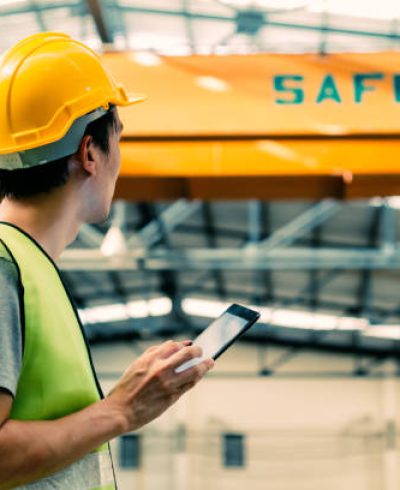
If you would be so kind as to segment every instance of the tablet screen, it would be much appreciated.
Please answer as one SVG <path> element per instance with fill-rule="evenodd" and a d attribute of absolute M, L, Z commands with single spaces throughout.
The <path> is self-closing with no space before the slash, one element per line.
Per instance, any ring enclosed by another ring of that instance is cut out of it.
<path fill-rule="evenodd" d="M 247 320 L 238 316 L 227 313 L 224 314 L 211 323 L 208 328 L 205 329 L 194 342 L 195 345 L 199 345 L 203 350 L 203 359 L 214 357 L 221 349 L 224 346 L 238 334 L 247 323 Z"/>
<path fill-rule="evenodd" d="M 223 351 L 226 345 L 230 343 L 248 324 L 249 320 L 225 311 L 220 317 L 215 320 L 195 339 L 194 344 L 200 346 L 202 349 L 203 353 L 202 357 L 196 358 L 186 362 L 177 368 L 174 372 L 179 373 L 199 363 L 203 360 L 209 358 L 216 358 L 216 355 Z"/>

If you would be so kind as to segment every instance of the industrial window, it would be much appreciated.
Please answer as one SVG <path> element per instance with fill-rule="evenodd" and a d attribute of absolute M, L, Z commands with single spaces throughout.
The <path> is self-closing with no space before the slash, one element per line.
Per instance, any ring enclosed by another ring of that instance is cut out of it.
<path fill-rule="evenodd" d="M 244 441 L 244 436 L 241 434 L 223 434 L 223 445 L 224 467 L 245 467 Z"/>
<path fill-rule="evenodd" d="M 140 436 L 136 434 L 129 434 L 121 437 L 120 440 L 120 467 L 126 469 L 132 469 L 139 468 L 140 464 Z"/>

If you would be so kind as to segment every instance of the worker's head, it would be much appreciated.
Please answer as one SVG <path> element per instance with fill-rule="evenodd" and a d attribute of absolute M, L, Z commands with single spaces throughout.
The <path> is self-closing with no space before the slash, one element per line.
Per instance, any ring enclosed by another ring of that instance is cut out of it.
<path fill-rule="evenodd" d="M 122 86 L 117 84 L 102 63 L 98 55 L 81 43 L 63 34 L 51 33 L 41 33 L 27 38 L 5 53 L 0 62 L 0 199 L 6 198 L 16 200 L 40 199 L 45 195 L 73 185 L 80 190 L 82 220 L 89 222 L 98 221 L 105 218 L 108 213 L 120 164 L 120 156 L 118 143 L 122 127 L 116 106 L 126 106 L 144 99 L 140 96 L 129 97 Z"/>
<path fill-rule="evenodd" d="M 120 164 L 119 139 L 122 128 L 116 107 L 111 107 L 108 111 L 98 119 L 88 124 L 86 128 L 78 149 L 74 154 L 63 157 L 44 164 L 13 170 L 0 169 L 0 201 L 4 198 L 16 201 L 25 201 L 39 199 L 71 183 L 71 181 L 81 189 L 80 195 L 82 202 L 83 221 L 94 222 L 103 220 L 108 214 Z"/>

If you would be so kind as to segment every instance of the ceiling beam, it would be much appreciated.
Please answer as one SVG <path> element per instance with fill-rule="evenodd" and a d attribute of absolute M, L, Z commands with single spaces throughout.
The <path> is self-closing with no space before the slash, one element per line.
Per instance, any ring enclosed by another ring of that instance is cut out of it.
<path fill-rule="evenodd" d="M 195 248 L 176 250 L 161 248 L 148 251 L 130 250 L 122 254 L 110 256 L 104 256 L 100 250 L 86 249 L 70 249 L 65 251 L 60 260 L 59 265 L 66 270 L 107 270 L 111 269 L 126 270 L 205 270 L 209 269 L 230 270 L 275 270 L 344 269 L 354 270 L 371 269 L 389 270 L 394 269 L 400 269 L 400 251 L 397 247 L 393 252 L 388 253 L 375 249 L 352 249 L 347 250 L 323 248 L 319 249 L 312 249 L 305 247 L 293 247 L 270 251 L 222 248 L 216 249 L 195 249 Z"/>
<path fill-rule="evenodd" d="M 342 205 L 341 203 L 331 200 L 324 200 L 312 206 L 288 223 L 277 230 L 270 236 L 266 239 L 257 245 L 264 250 L 270 250 L 289 245 L 296 241 L 298 238 L 312 231 L 338 212 Z"/>
<path fill-rule="evenodd" d="M 326 26 L 319 24 L 305 24 L 285 22 L 273 21 L 269 15 L 264 24 L 265 27 L 275 27 L 287 29 L 293 29 L 316 32 L 322 32 L 328 34 L 340 34 L 348 36 L 356 36 L 383 39 L 400 40 L 400 34 L 393 32 L 383 32 L 341 28 L 340 27 Z M 119 7 L 122 11 L 140 14 L 152 14 L 187 18 L 193 20 L 200 20 L 235 23 L 235 14 L 223 16 L 197 12 L 193 12 L 188 10 L 173 10 L 155 9 L 126 5 L 120 5 Z M 335 20 L 332 16 L 332 21 Z"/>
<path fill-rule="evenodd" d="M 180 225 L 200 208 L 201 204 L 199 201 L 189 201 L 181 199 L 166 208 L 154 219 L 150 220 L 128 240 L 128 246 L 135 247 L 139 243 L 143 244 L 146 248 L 150 248 L 163 238 L 163 233 L 171 233 L 176 227 Z M 140 210 L 141 211 L 146 203 L 142 203 Z"/>
<path fill-rule="evenodd" d="M 319 200 L 328 198 L 341 199 L 351 199 L 370 198 L 378 196 L 398 196 L 400 186 L 400 174 L 353 174 L 353 181 L 348 181 L 341 175 L 273 175 L 243 176 L 207 176 L 203 177 L 181 176 L 176 177 L 160 176 L 120 175 L 117 184 L 115 198 L 133 201 L 151 201 L 174 200 L 182 198 L 189 199 L 216 200 L 237 200 L 258 199 L 262 200 L 305 199 Z"/>
<path fill-rule="evenodd" d="M 43 32 L 47 30 L 46 24 L 44 18 L 43 13 L 39 8 L 37 3 L 36 0 L 30 0 L 30 2 L 31 8 L 35 15 L 36 21 L 41 32 L 42 31 Z"/>
<path fill-rule="evenodd" d="M 309 285 L 308 283 L 309 290 L 308 307 L 315 310 L 319 307 L 319 303 L 320 281 L 321 277 L 319 269 L 311 269 L 309 273 Z M 310 240 L 310 245 L 312 249 L 321 248 L 321 243 L 322 227 L 323 226 L 319 225 L 312 230 Z"/>
<path fill-rule="evenodd" d="M 353 29 L 349 29 L 318 24 L 304 24 L 274 21 L 269 17 L 265 23 L 265 27 L 271 27 L 318 32 L 322 32 L 326 34 L 341 34 L 347 36 L 353 36 L 395 40 L 400 40 L 400 34 L 392 31 L 384 32 Z M 175 10 L 153 9 L 149 8 L 125 5 L 110 7 L 117 9 L 121 12 L 141 14 L 150 14 L 168 16 L 181 17 L 190 20 L 198 20 L 234 23 L 235 19 L 234 13 L 230 15 L 216 15 L 191 11 L 188 9 Z M 86 3 L 95 20 L 102 41 L 106 43 L 113 42 L 111 32 L 107 29 L 101 9 L 97 10 L 99 7 L 99 0 L 84 0 Z M 16 7 L 0 9 L 0 16 L 9 16 L 30 13 L 32 12 L 32 8 L 29 4 Z M 69 7 L 76 8 L 77 2 L 50 4 L 38 4 L 37 7 L 39 11 L 54 10 Z M 93 13 L 91 7 L 92 3 L 94 7 Z M 98 26 L 96 18 L 100 19 Z"/>
<path fill-rule="evenodd" d="M 367 268 L 360 271 L 360 276 L 357 297 L 357 303 L 354 308 L 354 312 L 359 315 L 367 318 L 371 321 L 373 310 L 372 312 L 373 300 L 373 277 L 371 269 Z M 382 227 L 381 222 L 382 224 L 384 209 L 381 205 L 381 207 L 370 208 L 371 215 L 369 227 L 367 235 L 367 239 L 366 248 L 376 248 L 379 243 L 379 231 Z"/>
<path fill-rule="evenodd" d="M 41 3 L 37 4 L 35 8 L 36 12 L 41 12 L 60 9 L 71 8 L 76 8 L 78 4 L 77 1 L 72 1 L 68 3 L 58 3 L 54 4 L 50 3 L 45 4 Z M 18 7 L 6 8 L 0 8 L 0 17 L 16 15 L 21 14 L 28 14 L 33 12 L 32 5 L 28 3 L 29 4 L 22 5 Z"/>
<path fill-rule="evenodd" d="M 112 31 L 107 22 L 105 14 L 103 8 L 101 4 L 101 0 L 85 0 L 88 10 L 92 16 L 98 33 L 103 44 L 111 44 L 114 42 L 113 35 Z"/>
<path fill-rule="evenodd" d="M 212 210 L 212 203 L 204 202 L 201 207 L 205 238 L 207 243 L 207 246 L 211 249 L 218 249 L 218 239 L 215 227 L 214 216 Z M 215 282 L 215 291 L 218 297 L 222 299 L 226 298 L 226 288 L 224 278 L 222 272 L 219 270 L 211 270 L 210 272 Z"/>

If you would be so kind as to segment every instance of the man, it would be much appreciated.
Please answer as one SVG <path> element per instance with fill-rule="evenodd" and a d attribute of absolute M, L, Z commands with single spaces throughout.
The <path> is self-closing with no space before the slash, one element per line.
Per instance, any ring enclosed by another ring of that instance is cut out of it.
<path fill-rule="evenodd" d="M 201 350 L 188 342 L 167 342 L 149 349 L 129 367 L 110 394 L 103 398 L 96 378 L 78 317 L 54 263 L 66 246 L 74 240 L 82 223 L 101 222 L 108 215 L 120 164 L 119 139 L 122 129 L 116 106 L 137 102 L 139 97 L 129 98 L 122 87 L 117 85 L 95 54 L 85 46 L 63 34 L 43 33 L 26 38 L 3 56 L 0 67 L 0 401 L 0 488 L 84 490 L 116 488 L 107 442 L 118 435 L 138 429 L 161 414 L 184 393 L 196 384 L 214 364 L 210 359 L 180 374 L 174 370 L 185 361 L 201 356 Z"/>

